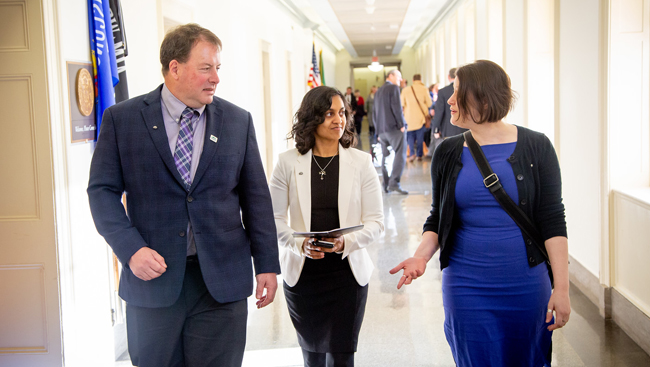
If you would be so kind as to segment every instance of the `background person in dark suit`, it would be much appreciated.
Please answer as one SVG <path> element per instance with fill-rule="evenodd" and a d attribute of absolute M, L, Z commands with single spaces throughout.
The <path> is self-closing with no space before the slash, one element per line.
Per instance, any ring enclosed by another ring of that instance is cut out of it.
<path fill-rule="evenodd" d="M 399 86 L 402 79 L 400 70 L 394 69 L 389 72 L 387 76 L 386 83 L 379 89 L 375 95 L 375 100 L 373 112 L 373 119 L 382 149 L 382 169 L 384 190 L 386 193 L 393 191 L 402 194 L 408 194 L 408 191 L 402 189 L 400 182 L 402 173 L 406 162 L 406 122 L 403 115 L 401 103 Z M 395 153 L 393 164 L 392 171 L 389 177 L 386 165 L 386 158 L 390 153 L 388 149 L 390 145 Z"/>
<path fill-rule="evenodd" d="M 355 89 L 354 96 L 356 100 L 356 108 L 354 112 L 354 122 L 355 130 L 357 134 L 357 142 L 359 145 L 359 149 L 361 144 L 360 139 L 360 133 L 361 135 L 363 117 L 366 115 L 365 108 L 365 102 L 358 89 Z"/>
<path fill-rule="evenodd" d="M 445 138 L 460 134 L 467 130 L 467 129 L 462 128 L 452 125 L 450 121 L 451 117 L 450 106 L 447 101 L 452 95 L 454 91 L 454 83 L 456 76 L 456 68 L 449 69 L 448 79 L 451 84 L 443 88 L 438 90 L 438 98 L 434 107 L 435 113 L 433 117 L 431 125 L 433 137 L 431 140 L 441 138 Z"/>
<path fill-rule="evenodd" d="M 165 36 L 160 53 L 164 83 L 148 94 L 131 99 L 107 109 L 91 165 L 88 192 L 91 210 L 98 231 L 112 248 L 123 266 L 119 289 L 120 295 L 127 303 L 127 325 L 130 355 L 135 366 L 241 366 L 246 339 L 247 299 L 253 292 L 253 263 L 256 271 L 258 309 L 272 303 L 277 287 L 276 274 L 280 272 L 271 199 L 258 149 L 251 114 L 222 99 L 213 96 L 219 79 L 221 41 L 210 31 L 195 24 L 176 27 Z M 124 192 L 126 196 L 128 217 L 120 200 Z"/>
<path fill-rule="evenodd" d="M 353 117 L 354 116 L 355 116 L 357 112 L 357 108 L 358 102 L 356 96 L 353 92 L 351 87 L 347 87 L 345 97 L 346 102 L 347 102 L 351 109 Z M 357 135 L 359 136 L 360 134 L 360 124 L 358 128 L 355 125 Z"/>

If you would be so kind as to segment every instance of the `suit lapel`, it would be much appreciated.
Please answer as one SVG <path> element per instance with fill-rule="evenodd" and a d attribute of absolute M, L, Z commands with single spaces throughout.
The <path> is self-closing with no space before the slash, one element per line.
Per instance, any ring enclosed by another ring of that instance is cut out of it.
<path fill-rule="evenodd" d="M 347 218 L 350 200 L 352 192 L 352 187 L 354 178 L 356 175 L 356 168 L 355 163 L 349 151 L 341 146 L 339 146 L 339 161 L 340 165 L 339 176 L 339 190 L 338 201 L 339 223 L 341 227 L 345 227 L 347 222 Z"/>
<path fill-rule="evenodd" d="M 303 222 L 307 231 L 310 231 L 311 211 L 311 170 L 312 150 L 303 155 L 298 154 L 296 164 L 294 167 L 294 173 L 296 182 L 296 186 L 301 212 L 303 216 Z"/>
<path fill-rule="evenodd" d="M 221 132 L 223 124 L 222 111 L 218 106 L 217 100 L 213 100 L 212 104 L 206 105 L 206 109 L 205 112 L 206 116 L 205 124 L 206 122 L 203 150 L 199 162 L 190 190 L 191 193 L 207 170 L 217 150 L 219 144 L 218 140 L 221 136 Z M 213 136 L 217 138 L 217 143 L 209 139 Z"/>
<path fill-rule="evenodd" d="M 166 131 L 161 108 L 161 86 L 147 95 L 145 99 L 146 106 L 141 111 L 144 122 L 157 150 L 166 166 L 178 182 L 184 187 L 184 182 L 177 169 L 171 152 Z"/>

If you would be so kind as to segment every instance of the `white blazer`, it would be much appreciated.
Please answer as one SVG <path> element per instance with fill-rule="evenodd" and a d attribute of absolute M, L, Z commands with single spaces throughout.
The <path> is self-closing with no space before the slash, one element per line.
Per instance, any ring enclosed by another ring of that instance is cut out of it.
<path fill-rule="evenodd" d="M 345 227 L 363 224 L 364 229 L 344 235 L 345 245 L 342 258 L 347 257 L 356 281 L 362 286 L 367 285 L 374 267 L 366 248 L 377 240 L 384 230 L 383 203 L 379 179 L 369 154 L 353 148 L 347 149 L 339 145 L 339 184 L 338 209 L 340 226 Z M 289 286 L 293 286 L 298 282 L 305 260 L 302 245 L 304 238 L 294 238 L 291 233 L 309 231 L 311 223 L 311 182 L 312 150 L 302 156 L 295 148 L 280 155 L 270 182 L 270 188 L 278 237 L 281 270 L 285 281 Z"/>

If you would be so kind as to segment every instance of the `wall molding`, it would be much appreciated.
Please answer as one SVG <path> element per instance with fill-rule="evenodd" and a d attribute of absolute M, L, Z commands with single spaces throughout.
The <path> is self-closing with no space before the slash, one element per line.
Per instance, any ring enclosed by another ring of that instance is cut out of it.
<path fill-rule="evenodd" d="M 647 353 L 650 354 L 650 317 L 642 311 L 617 290 L 600 283 L 599 279 L 576 260 L 570 256 L 569 274 L 571 283 L 575 286 L 593 303 L 598 307 L 600 315 L 605 319 L 611 319 L 635 342 Z"/>
<path fill-rule="evenodd" d="M 650 354 L 650 318 L 643 312 L 620 293 L 616 289 L 612 289 L 611 294 L 611 313 L 613 321 L 633 340 L 647 353 Z"/>
<path fill-rule="evenodd" d="M 570 263 L 569 268 L 569 277 L 571 282 L 593 303 L 598 307 L 601 317 L 607 319 L 611 318 L 611 288 L 605 285 L 601 284 L 599 278 L 584 267 L 581 263 L 571 256 L 569 256 Z"/>

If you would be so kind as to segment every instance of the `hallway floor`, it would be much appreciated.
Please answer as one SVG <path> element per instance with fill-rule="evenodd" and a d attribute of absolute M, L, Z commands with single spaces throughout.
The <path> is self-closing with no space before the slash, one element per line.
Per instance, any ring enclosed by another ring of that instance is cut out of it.
<path fill-rule="evenodd" d="M 443 330 L 444 316 L 441 293 L 441 276 L 437 253 L 429 264 L 426 274 L 409 286 L 397 291 L 398 275 L 392 276 L 387 271 L 414 252 L 420 241 L 422 225 L 430 210 L 431 194 L 429 169 L 430 161 L 409 162 L 402 177 L 402 186 L 411 193 L 407 196 L 392 193 L 383 195 L 385 211 L 385 233 L 377 244 L 368 249 L 376 267 L 369 285 L 369 293 L 364 322 L 360 334 L 356 365 L 361 367 L 392 366 L 455 366 Z M 572 312 L 570 321 L 565 328 L 553 334 L 553 366 L 624 367 L 650 366 L 650 357 L 639 347 L 611 320 L 604 320 L 599 316 L 597 307 L 572 285 L 571 292 Z M 274 303 L 263 310 L 255 310 L 253 297 L 249 301 L 249 315 L 248 338 L 244 366 L 251 367 L 302 366 L 302 358 L 294 329 L 291 323 L 281 285 Z"/>

